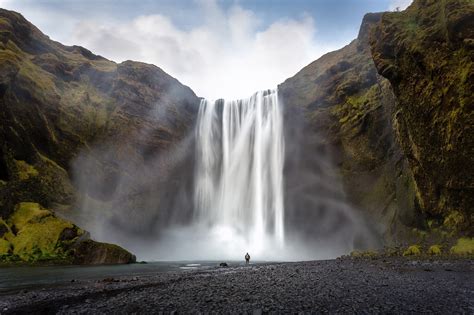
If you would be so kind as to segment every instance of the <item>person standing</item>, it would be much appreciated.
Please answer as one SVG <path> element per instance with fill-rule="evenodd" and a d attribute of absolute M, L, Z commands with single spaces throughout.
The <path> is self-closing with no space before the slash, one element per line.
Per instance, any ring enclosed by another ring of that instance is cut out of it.
<path fill-rule="evenodd" d="M 249 264 L 250 258 L 250 254 L 249 256 L 248 251 L 245 256 L 246 264 L 247 266 Z"/>

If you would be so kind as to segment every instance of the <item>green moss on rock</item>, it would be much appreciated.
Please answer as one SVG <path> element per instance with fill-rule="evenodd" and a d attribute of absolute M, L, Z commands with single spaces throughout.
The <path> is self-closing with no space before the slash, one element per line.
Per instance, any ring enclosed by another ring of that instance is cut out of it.
<path fill-rule="evenodd" d="M 474 255 L 474 238 L 459 238 L 455 246 L 451 247 L 450 252 L 457 255 Z"/>
<path fill-rule="evenodd" d="M 0 237 L 2 237 L 6 234 L 10 232 L 11 232 L 11 230 L 7 223 L 0 217 Z"/>
<path fill-rule="evenodd" d="M 373 250 L 367 250 L 363 251 L 355 250 L 350 253 L 351 258 L 352 257 L 357 258 L 375 258 L 378 256 L 378 252 Z"/>
<path fill-rule="evenodd" d="M 11 243 L 6 240 L 2 238 L 0 238 L 0 256 L 3 256 L 11 253 Z"/>
<path fill-rule="evenodd" d="M 411 245 L 403 252 L 403 256 L 416 256 L 421 255 L 421 247 L 418 245 Z"/>
<path fill-rule="evenodd" d="M 50 39 L 18 13 L 0 9 L 0 82 L 2 94 L 2 108 L 0 112 L 0 137 L 2 141 L 0 151 L 0 216 L 8 218 L 18 203 L 25 201 L 35 202 L 54 210 L 75 205 L 76 190 L 84 185 L 71 186 L 74 163 L 81 156 L 94 156 L 94 161 L 107 177 L 105 186 L 114 186 L 109 179 L 119 177 L 118 159 L 124 159 L 132 163 L 139 163 L 152 152 L 160 152 L 182 140 L 194 126 L 199 100 L 192 91 L 154 65 L 128 61 L 119 65 L 78 46 L 65 46 Z M 90 150 L 100 151 L 101 144 L 112 150 L 113 160 L 104 154 L 91 154 Z M 150 115 L 158 106 L 167 115 Z M 107 193 L 83 191 L 105 199 Z M 137 140 L 137 134 L 147 135 Z M 82 174 L 88 170 L 79 170 Z"/>
<path fill-rule="evenodd" d="M 38 176 L 38 170 L 36 169 L 31 165 L 21 160 L 15 160 L 16 167 L 17 171 L 17 175 L 20 180 L 26 180 L 32 177 Z"/>
<path fill-rule="evenodd" d="M 53 213 L 48 210 L 41 208 L 39 204 L 33 203 L 20 203 L 17 207 L 10 220 L 11 225 L 18 231 L 12 241 L 14 255 L 18 255 L 22 259 L 28 261 L 33 260 L 50 259 L 58 257 L 62 258 L 65 253 L 59 241 L 60 234 L 67 228 L 72 228 L 73 224 L 60 218 L 56 217 Z"/>
<path fill-rule="evenodd" d="M 474 146 L 473 129 L 474 111 L 468 106 L 474 103 L 472 92 L 474 88 L 474 52 L 469 40 L 472 36 L 472 22 L 474 18 L 474 2 L 470 0 L 450 0 L 436 1 L 416 0 L 403 12 L 385 13 L 371 36 L 371 48 L 373 59 L 379 73 L 390 81 L 397 99 L 395 121 L 394 125 L 397 139 L 409 164 L 414 180 L 417 205 L 415 211 L 427 217 L 437 217 L 453 230 L 460 232 L 472 231 L 473 217 L 470 213 L 474 206 L 472 186 L 474 170 L 474 156 L 471 151 Z"/>
<path fill-rule="evenodd" d="M 17 205 L 14 213 L 10 217 L 8 221 L 10 225 L 15 227 L 16 230 L 20 230 L 28 224 L 34 221 L 38 221 L 42 218 L 46 216 L 51 215 L 50 211 L 41 208 L 39 204 L 31 202 L 24 202 Z"/>
<path fill-rule="evenodd" d="M 446 216 L 443 223 L 444 227 L 445 227 L 451 230 L 456 230 L 461 227 L 462 227 L 465 222 L 464 217 L 462 213 L 458 211 L 453 211 Z"/>
<path fill-rule="evenodd" d="M 0 261 L 5 263 L 24 262 L 32 263 L 43 262 L 51 262 L 65 264 L 73 263 L 82 264 L 117 264 L 134 262 L 136 257 L 117 245 L 96 242 L 89 239 L 89 234 L 68 221 L 58 217 L 51 211 L 42 207 L 38 203 L 28 202 L 22 202 L 15 206 L 15 210 L 6 221 L 0 218 L 0 224 L 3 228 L 3 233 L 0 237 Z"/>
<path fill-rule="evenodd" d="M 430 255 L 440 255 L 442 254 L 441 245 L 433 245 L 431 246 L 430 246 L 427 253 Z"/>

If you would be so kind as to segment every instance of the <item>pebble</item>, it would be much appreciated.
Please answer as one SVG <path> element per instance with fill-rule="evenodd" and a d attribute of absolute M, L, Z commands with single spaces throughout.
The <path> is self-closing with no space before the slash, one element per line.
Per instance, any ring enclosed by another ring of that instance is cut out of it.
<path fill-rule="evenodd" d="M 64 314 L 75 313 L 85 314 L 98 312 L 107 314 L 126 313 L 156 313 L 160 314 L 195 313 L 245 313 L 249 314 L 278 313 L 306 314 L 313 313 L 422 313 L 435 311 L 439 313 L 472 313 L 471 305 L 474 298 L 474 261 L 466 259 L 451 262 L 448 268 L 457 272 L 446 272 L 446 264 L 425 262 L 412 264 L 408 259 L 387 259 L 372 261 L 343 259 L 324 261 L 316 261 L 286 264 L 254 265 L 242 267 L 232 267 L 232 272 L 224 268 L 204 271 L 176 272 L 137 276 L 121 275 L 120 278 L 130 280 L 117 282 L 114 278 L 103 279 L 112 282 L 105 290 L 94 281 L 84 281 L 80 289 L 71 284 L 65 284 L 54 290 L 31 289 L 28 298 L 19 299 L 16 294 L 4 294 L 0 300 L 0 310 L 16 313 L 26 313 L 34 307 L 35 312 Z M 40 301 L 45 302 L 42 310 Z M 38 295 L 34 300 L 29 296 Z"/>

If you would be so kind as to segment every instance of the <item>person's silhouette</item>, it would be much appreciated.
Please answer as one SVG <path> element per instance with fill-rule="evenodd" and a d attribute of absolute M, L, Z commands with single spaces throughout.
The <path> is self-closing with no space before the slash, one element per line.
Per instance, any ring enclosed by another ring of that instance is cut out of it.
<path fill-rule="evenodd" d="M 245 256 L 246 263 L 248 266 L 250 259 L 250 254 L 249 256 L 248 251 Z"/>

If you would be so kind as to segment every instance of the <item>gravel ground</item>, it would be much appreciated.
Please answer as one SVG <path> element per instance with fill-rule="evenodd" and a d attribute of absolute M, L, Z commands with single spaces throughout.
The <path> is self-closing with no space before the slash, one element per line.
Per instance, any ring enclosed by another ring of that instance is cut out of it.
<path fill-rule="evenodd" d="M 474 260 L 462 260 L 417 261 L 398 258 L 373 260 L 348 258 L 334 260 L 258 265 L 218 268 L 206 271 L 172 272 L 143 277 L 125 277 L 95 281 L 76 281 L 67 285 L 19 292 L 0 296 L 0 314 L 39 313 L 76 314 L 109 313 L 119 314 L 124 313 L 250 313 L 254 314 L 269 313 L 385 313 L 397 314 L 404 313 L 474 314 Z"/>

